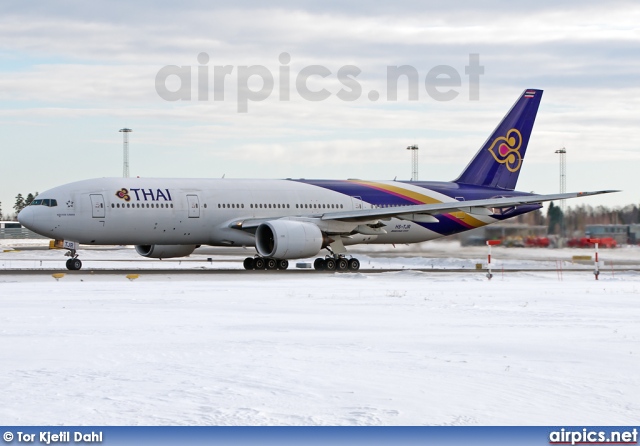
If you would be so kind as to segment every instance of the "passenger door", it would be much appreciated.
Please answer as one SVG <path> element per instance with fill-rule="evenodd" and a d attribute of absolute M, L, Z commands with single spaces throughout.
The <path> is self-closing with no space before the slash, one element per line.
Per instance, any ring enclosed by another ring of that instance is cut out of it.
<path fill-rule="evenodd" d="M 99 194 L 91 194 L 90 197 L 92 208 L 92 218 L 105 218 L 105 207 L 103 195 Z"/>
<path fill-rule="evenodd" d="M 199 218 L 200 216 L 200 211 L 199 200 L 197 195 L 187 195 L 188 205 L 188 217 L 191 218 Z"/>

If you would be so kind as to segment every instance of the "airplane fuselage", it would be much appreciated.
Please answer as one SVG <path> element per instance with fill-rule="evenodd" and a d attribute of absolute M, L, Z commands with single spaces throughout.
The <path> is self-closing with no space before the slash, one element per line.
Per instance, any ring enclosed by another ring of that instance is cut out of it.
<path fill-rule="evenodd" d="M 89 245 L 129 244 L 138 245 L 181 245 L 254 246 L 255 238 L 253 233 L 236 229 L 232 224 L 248 219 L 318 218 L 325 214 L 349 210 L 408 206 L 412 205 L 526 195 L 520 192 L 473 186 L 465 186 L 450 182 L 414 182 L 341 180 L 273 180 L 103 178 L 76 182 L 54 188 L 40 194 L 38 200 L 49 200 L 49 205 L 28 206 L 20 215 L 21 221 L 41 234 L 57 239 L 66 239 Z M 354 233 L 343 241 L 345 245 L 364 243 L 412 243 L 429 240 L 481 226 L 539 208 L 538 204 L 515 207 L 511 212 L 486 216 L 459 211 L 435 216 L 438 222 L 425 223 L 396 218 L 384 220 L 384 232 L 375 235 Z M 54 199 L 57 206 L 50 206 Z"/>

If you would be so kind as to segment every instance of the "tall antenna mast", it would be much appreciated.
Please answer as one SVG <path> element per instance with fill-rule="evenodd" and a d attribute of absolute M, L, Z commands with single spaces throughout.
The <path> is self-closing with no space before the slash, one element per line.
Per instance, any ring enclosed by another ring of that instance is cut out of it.
<path fill-rule="evenodd" d="M 128 134 L 133 130 L 128 128 L 124 128 L 119 130 L 119 132 L 123 133 L 123 178 L 129 178 L 129 141 Z"/>
<path fill-rule="evenodd" d="M 412 145 L 407 147 L 407 150 L 411 150 L 412 151 L 411 156 L 412 154 L 412 170 L 411 181 L 418 181 L 418 151 L 419 149 L 417 145 Z"/>

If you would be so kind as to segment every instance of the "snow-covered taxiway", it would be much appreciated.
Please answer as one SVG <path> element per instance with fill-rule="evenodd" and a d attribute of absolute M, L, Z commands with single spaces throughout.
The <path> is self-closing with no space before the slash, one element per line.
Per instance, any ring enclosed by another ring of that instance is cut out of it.
<path fill-rule="evenodd" d="M 498 273 L 491 282 L 479 273 L 416 272 L 404 271 L 382 273 L 214 274 L 140 274 L 135 280 L 127 279 L 123 270 L 110 275 L 68 274 L 57 280 L 48 274 L 18 275 L 5 270 L 0 282 L 0 425 L 64 424 L 149 425 L 408 425 L 475 424 L 596 425 L 637 423 L 640 412 L 640 323 L 640 272 L 606 271 L 597 282 L 589 271 L 564 272 L 561 279 L 556 271 Z M 19 260 L 61 258 L 61 252 L 0 252 L 0 265 L 11 270 Z M 117 262 L 133 258 L 130 249 L 100 254 Z M 436 267 L 476 260 L 429 258 Z M 373 256 L 368 259 L 374 266 L 399 260 Z"/>

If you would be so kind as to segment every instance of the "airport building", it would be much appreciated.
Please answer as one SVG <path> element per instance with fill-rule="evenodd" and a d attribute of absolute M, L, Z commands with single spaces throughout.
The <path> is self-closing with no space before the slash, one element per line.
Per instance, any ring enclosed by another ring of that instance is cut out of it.
<path fill-rule="evenodd" d="M 15 221 L 0 221 L 0 239 L 46 239 L 47 237 L 42 236 L 30 230 L 23 227 L 19 222 Z"/>

